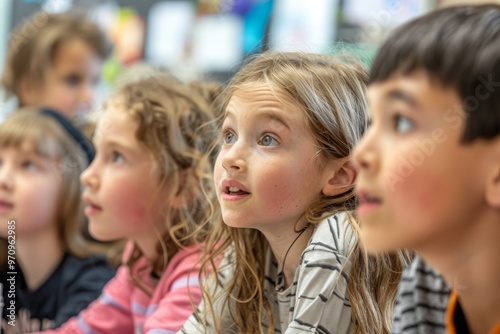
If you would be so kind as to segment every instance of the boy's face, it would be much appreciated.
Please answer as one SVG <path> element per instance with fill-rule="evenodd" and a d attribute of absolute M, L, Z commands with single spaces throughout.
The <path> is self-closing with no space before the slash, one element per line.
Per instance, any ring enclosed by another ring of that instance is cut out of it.
<path fill-rule="evenodd" d="M 102 61 L 99 57 L 87 43 L 79 39 L 74 39 L 62 44 L 56 51 L 54 55 L 51 67 L 46 70 L 45 77 L 40 87 L 36 86 L 32 86 L 21 91 L 21 99 L 24 105 L 53 108 L 71 118 L 72 117 L 90 112 L 93 104 L 95 89 L 101 75 L 101 71 Z"/>
<path fill-rule="evenodd" d="M 420 252 L 441 250 L 459 243 L 470 235 L 471 224 L 484 210 L 484 191 L 487 160 L 492 156 L 487 142 L 478 140 L 470 144 L 460 144 L 464 130 L 466 117 L 461 100 L 453 89 L 444 88 L 433 81 L 422 71 L 416 71 L 407 76 L 394 75 L 385 81 L 372 84 L 368 90 L 368 101 L 370 109 L 371 125 L 354 152 L 354 162 L 359 172 L 357 191 L 360 201 L 358 212 L 361 223 L 361 239 L 367 251 L 376 252 L 405 248 L 411 248 Z"/>

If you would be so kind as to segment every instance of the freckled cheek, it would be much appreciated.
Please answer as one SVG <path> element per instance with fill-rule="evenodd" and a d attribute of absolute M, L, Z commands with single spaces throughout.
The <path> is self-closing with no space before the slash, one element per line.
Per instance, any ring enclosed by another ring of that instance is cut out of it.
<path fill-rule="evenodd" d="M 273 212 L 280 214 L 285 210 L 297 210 L 302 205 L 301 200 L 301 189 L 296 188 L 296 178 L 282 174 L 275 174 L 271 175 L 269 174 L 260 180 L 260 192 L 263 194 L 262 199 L 262 204 L 266 209 L 267 212 Z"/>

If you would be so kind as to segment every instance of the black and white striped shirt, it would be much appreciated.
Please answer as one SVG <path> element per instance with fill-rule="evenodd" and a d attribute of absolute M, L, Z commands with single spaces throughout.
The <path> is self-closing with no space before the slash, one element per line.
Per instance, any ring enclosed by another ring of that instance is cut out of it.
<path fill-rule="evenodd" d="M 356 235 L 345 213 L 338 213 L 323 220 L 316 227 L 306 248 L 302 253 L 299 267 L 296 270 L 294 280 L 288 288 L 284 288 L 282 274 L 278 272 L 277 263 L 273 255 L 269 252 L 266 264 L 266 278 L 264 284 L 264 293 L 271 306 L 274 319 L 274 332 L 288 334 L 311 333 L 335 334 L 352 333 L 351 307 L 347 291 L 347 283 L 350 267 L 350 262 L 348 258 L 356 242 Z M 179 333 L 189 334 L 202 333 L 215 333 L 214 327 L 209 324 L 206 330 L 197 320 L 205 314 L 203 302 L 195 314 L 191 316 Z M 221 315 L 222 325 L 219 329 L 220 333 L 239 333 L 229 315 L 230 304 L 223 310 L 221 306 L 222 302 L 218 303 L 214 302 L 215 313 Z M 261 330 L 266 333 L 269 326 L 265 319 Z M 220 274 L 227 279 L 231 274 L 229 270 L 225 270 Z"/>
<path fill-rule="evenodd" d="M 442 334 L 446 333 L 446 312 L 451 290 L 442 277 L 431 267 L 417 256 L 408 268 L 405 269 L 399 288 L 398 295 L 395 308 L 392 332 L 395 334 L 415 334 L 419 333 L 432 334 Z"/>

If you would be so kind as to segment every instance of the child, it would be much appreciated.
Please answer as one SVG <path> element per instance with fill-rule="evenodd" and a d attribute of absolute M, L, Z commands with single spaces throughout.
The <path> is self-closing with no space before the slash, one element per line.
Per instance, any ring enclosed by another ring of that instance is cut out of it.
<path fill-rule="evenodd" d="M 203 224 L 208 217 L 213 197 L 210 185 L 211 167 L 206 150 L 213 142 L 214 133 L 209 123 L 201 128 L 200 133 L 194 133 L 200 126 L 210 121 L 212 112 L 205 101 L 187 86 L 166 75 L 159 75 L 123 85 L 107 103 L 97 125 L 94 141 L 97 154 L 92 164 L 81 176 L 86 189 L 83 197 L 86 204 L 85 213 L 91 222 L 89 228 L 92 236 L 102 241 L 126 238 L 130 240 L 124 256 L 124 263 L 118 270 L 116 277 L 105 286 L 102 296 L 79 315 L 60 328 L 57 333 L 170 333 L 178 331 L 201 299 L 197 263 L 201 255 L 199 243 L 204 240 Z"/>
<path fill-rule="evenodd" d="M 87 113 L 91 110 L 95 89 L 101 74 L 101 66 L 103 61 L 108 55 L 110 50 L 104 35 L 96 25 L 81 17 L 68 14 L 49 14 L 45 12 L 38 12 L 24 22 L 11 34 L 7 54 L 7 58 L 2 75 L 1 82 L 7 92 L 17 97 L 20 106 L 33 106 L 50 108 L 60 112 L 71 118 Z"/>
<path fill-rule="evenodd" d="M 355 151 L 354 160 L 359 172 L 357 191 L 360 201 L 358 213 L 362 223 L 361 235 L 364 246 L 373 253 L 404 248 L 414 248 L 420 257 L 409 270 L 401 287 L 394 331 L 398 333 L 438 333 L 446 330 L 450 333 L 500 333 L 500 264 L 498 260 L 500 229 L 500 13 L 500 6 L 486 5 L 443 9 L 417 19 L 397 29 L 380 50 L 373 64 L 368 94 L 372 121 L 371 126 Z M 440 273 L 448 285 L 442 283 Z"/>
<path fill-rule="evenodd" d="M 82 231 L 86 228 L 81 197 L 80 174 L 94 156 L 92 147 L 82 134 L 63 116 L 50 110 L 39 110 L 23 109 L 10 116 L 0 126 L 0 236 L 8 240 L 8 258 L 5 247 L 2 251 L 2 258 L 7 258 L 8 267 L 4 269 L 7 276 L 1 278 L 6 298 L 2 323 L 4 333 L 27 332 L 56 327 L 75 315 L 99 295 L 104 285 L 115 273 L 107 266 L 105 258 L 92 256 L 102 250 L 97 245 L 83 238 Z"/>
<path fill-rule="evenodd" d="M 397 284 L 404 260 L 401 256 L 383 256 L 367 259 L 357 244 L 357 229 L 353 213 L 355 205 L 353 185 L 356 175 L 349 158 L 351 150 L 363 132 L 366 124 L 365 86 L 367 75 L 363 67 L 353 60 L 348 62 L 336 57 L 297 53 L 270 53 L 259 56 L 236 74 L 226 91 L 222 119 L 220 151 L 215 165 L 214 178 L 222 219 L 214 223 L 207 246 L 204 268 L 213 270 L 218 260 L 225 251 L 225 258 L 211 286 L 207 286 L 203 305 L 184 326 L 182 333 L 314 333 L 318 332 L 351 333 L 388 333 Z"/>

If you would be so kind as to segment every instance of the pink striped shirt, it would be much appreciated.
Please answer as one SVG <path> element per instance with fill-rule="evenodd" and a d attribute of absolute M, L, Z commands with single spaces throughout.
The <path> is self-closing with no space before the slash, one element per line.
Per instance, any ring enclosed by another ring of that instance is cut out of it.
<path fill-rule="evenodd" d="M 141 281 L 154 292 L 151 298 L 133 283 L 130 277 L 128 268 L 123 265 L 119 268 L 116 275 L 104 288 L 102 295 L 77 316 L 72 318 L 67 322 L 57 329 L 42 333 L 75 334 L 119 333 L 124 334 L 140 333 L 151 334 L 167 334 L 176 333 L 198 305 L 202 295 L 198 278 L 199 268 L 197 263 L 201 255 L 201 251 L 199 246 L 192 245 L 180 250 L 170 261 L 165 271 L 159 281 L 151 278 L 148 270 L 142 270 Z M 143 257 L 137 263 L 135 268 L 140 268 L 148 262 Z"/>

